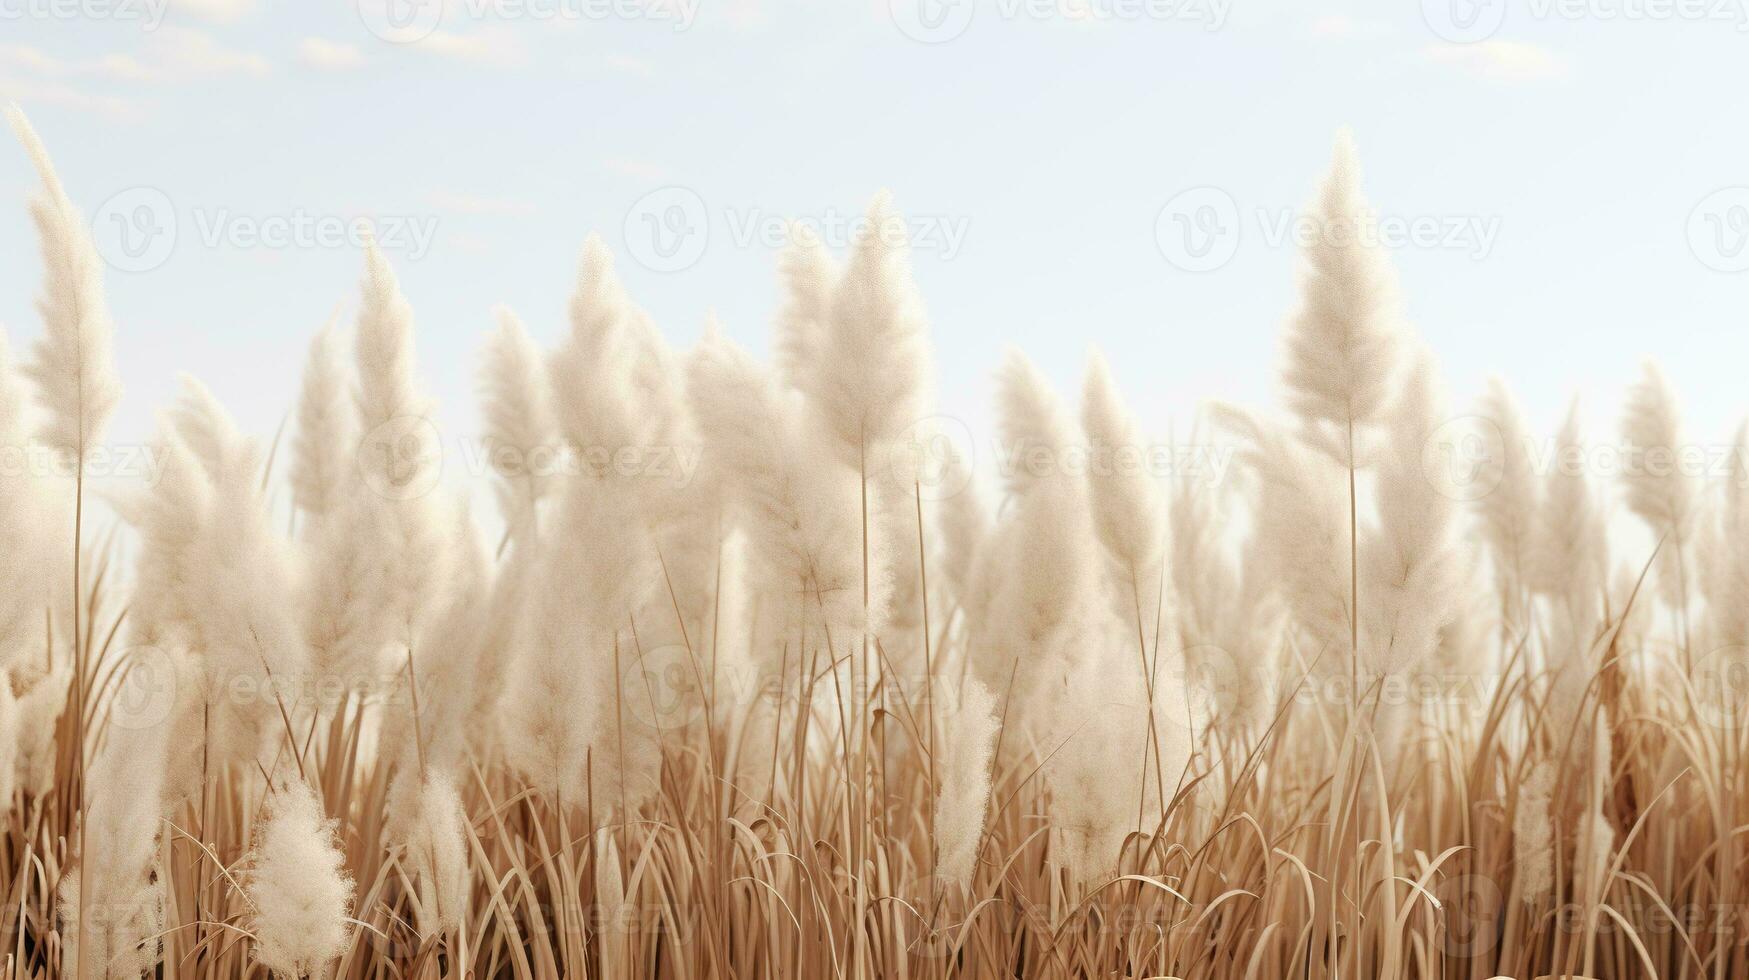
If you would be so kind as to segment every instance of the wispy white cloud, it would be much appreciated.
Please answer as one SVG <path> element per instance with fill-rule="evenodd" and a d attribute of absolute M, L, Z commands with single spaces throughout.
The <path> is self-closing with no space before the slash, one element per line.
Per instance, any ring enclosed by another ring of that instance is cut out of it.
<path fill-rule="evenodd" d="M 471 64 L 493 67 L 520 67 L 528 62 L 527 52 L 515 36 L 505 30 L 482 30 L 465 34 L 439 30 L 411 42 L 412 46 L 422 51 L 446 58 Z"/>
<path fill-rule="evenodd" d="M 307 66 L 324 71 L 346 71 L 362 67 L 365 63 L 364 56 L 356 46 L 317 37 L 306 37 L 300 43 L 298 49 L 299 60 Z"/>
<path fill-rule="evenodd" d="M 193 29 L 165 27 L 146 35 L 137 53 L 116 53 L 85 59 L 63 59 L 37 48 L 21 45 L 0 45 L 0 63 L 47 79 L 84 79 L 147 84 L 180 82 L 209 77 L 239 74 L 257 76 L 269 74 L 270 64 L 258 54 L 228 48 L 210 35 Z"/>
<path fill-rule="evenodd" d="M 257 5 L 256 0 L 170 0 L 170 10 L 178 12 L 184 12 L 206 20 L 218 22 L 231 22 L 253 12 Z"/>
<path fill-rule="evenodd" d="M 1431 62 L 1455 67 L 1477 77 L 1496 82 L 1519 83 L 1565 78 L 1572 69 L 1569 60 L 1553 50 L 1528 42 L 1505 40 L 1491 40 L 1479 43 L 1437 45 L 1423 49 L 1424 57 Z"/>
<path fill-rule="evenodd" d="M 536 210 L 531 203 L 514 198 L 474 195 L 444 190 L 439 190 L 426 195 L 427 202 L 437 209 L 463 215 L 516 216 L 531 214 Z"/>
<path fill-rule="evenodd" d="M 133 101 L 123 98 L 85 92 L 59 81 L 36 79 L 12 78 L 0 73 L 0 102 L 13 101 L 28 107 L 33 105 L 54 106 L 74 111 L 87 112 L 120 120 L 136 118 L 141 110 Z"/>

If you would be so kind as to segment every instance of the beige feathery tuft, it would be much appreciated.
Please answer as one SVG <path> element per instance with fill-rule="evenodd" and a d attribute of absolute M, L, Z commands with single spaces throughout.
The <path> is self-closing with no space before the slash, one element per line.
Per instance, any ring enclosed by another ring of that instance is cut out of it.
<path fill-rule="evenodd" d="M 37 385 L 41 401 L 47 411 L 40 433 L 44 443 L 77 458 L 99 443 L 120 398 L 121 386 L 114 367 L 113 327 L 103 288 L 103 262 L 91 240 L 84 218 L 65 193 L 45 147 L 21 110 L 9 104 L 4 111 L 17 137 L 25 147 L 43 182 L 43 190 L 30 206 L 38 231 L 45 270 L 45 283 L 37 305 L 45 327 L 25 372 Z"/>
<path fill-rule="evenodd" d="M 291 978 L 320 975 L 326 965 L 344 953 L 349 943 L 353 882 L 346 873 L 335 822 L 324 818 L 322 808 L 309 787 L 299 780 L 278 787 L 267 802 L 267 815 L 251 853 L 246 889 L 253 911 L 250 924 L 256 959 L 277 976 Z"/>

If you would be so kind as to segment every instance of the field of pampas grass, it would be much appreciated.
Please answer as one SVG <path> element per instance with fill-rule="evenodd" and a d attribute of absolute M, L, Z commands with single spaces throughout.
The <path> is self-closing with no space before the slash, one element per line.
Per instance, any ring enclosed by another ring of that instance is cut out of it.
<path fill-rule="evenodd" d="M 933 430 L 929 325 L 884 195 L 845 255 L 800 230 L 782 259 L 773 364 L 759 362 L 710 325 L 695 346 L 676 350 L 626 292 L 600 239 L 584 243 L 562 342 L 543 350 L 511 309 L 483 312 L 479 384 L 499 516 L 488 518 L 439 477 L 433 406 L 414 371 L 415 311 L 383 254 L 366 250 L 354 321 L 316 333 L 284 438 L 251 438 L 196 379 L 159 416 L 156 479 L 94 501 L 84 475 L 121 393 L 100 261 L 79 211 L 21 112 L 9 121 L 42 177 L 30 211 L 42 243 L 41 340 L 0 360 L 0 445 L 38 449 L 66 465 L 0 472 L 0 720 L 4 977 L 734 977 L 1621 978 L 1721 980 L 1749 975 L 1749 477 L 1738 440 L 1722 472 L 1692 464 L 1673 394 L 1652 366 L 1625 397 L 1619 433 L 1530 434 L 1503 382 L 1456 403 L 1400 313 L 1388 255 L 1353 231 L 1370 212 L 1346 134 L 1306 209 L 1317 227 L 1284 328 L 1279 411 L 1211 405 L 1196 425 L 1203 449 L 1233 454 L 1223 480 L 1161 474 L 1151 421 L 1135 418 L 1097 354 L 1067 399 L 1017 350 L 996 368 L 1003 473 L 979 475 Z M 1649 546 L 1623 547 L 1617 522 L 1643 522 Z"/>

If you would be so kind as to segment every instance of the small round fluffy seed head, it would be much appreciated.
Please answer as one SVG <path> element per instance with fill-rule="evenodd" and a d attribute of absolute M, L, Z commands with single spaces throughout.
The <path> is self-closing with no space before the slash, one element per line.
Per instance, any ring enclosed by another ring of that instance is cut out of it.
<path fill-rule="evenodd" d="M 275 790 L 267 803 L 267 816 L 256 840 L 245 888 L 254 913 L 248 930 L 254 935 L 256 959 L 277 975 L 292 978 L 318 975 L 326 964 L 343 953 L 348 946 L 353 883 L 346 873 L 336 833 L 337 823 L 324 818 L 321 806 L 305 783 L 294 781 Z"/>

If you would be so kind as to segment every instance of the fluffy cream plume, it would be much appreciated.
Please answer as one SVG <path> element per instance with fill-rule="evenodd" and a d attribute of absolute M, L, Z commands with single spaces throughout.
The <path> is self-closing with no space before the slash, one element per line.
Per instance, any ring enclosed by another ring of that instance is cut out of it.
<path fill-rule="evenodd" d="M 1749 424 L 1738 429 L 1733 448 L 1731 473 L 1723 488 L 1723 499 L 1715 513 L 1707 543 L 1704 582 L 1707 601 L 1706 640 L 1696 646 L 1695 668 L 1702 676 L 1716 678 L 1742 676 L 1739 672 L 1749 670 L 1749 579 L 1749 549 L 1743 546 L 1749 539 Z M 1710 708 L 1741 716 L 1744 706 L 1730 703 L 1735 697 L 1730 685 L 1713 684 L 1703 695 L 1716 702 Z"/>
<path fill-rule="evenodd" d="M 879 460 L 878 450 L 921 416 L 931 371 L 927 342 L 927 321 L 912 278 L 902 217 L 892 208 L 890 196 L 882 191 L 869 206 L 850 257 L 832 295 L 803 385 L 816 412 L 848 466 L 860 469 Z"/>
<path fill-rule="evenodd" d="M 625 724 L 618 680 L 632 653 L 631 618 L 656 585 L 655 563 L 635 483 L 609 466 L 587 465 L 591 455 L 636 445 L 636 419 L 626 391 L 622 337 L 631 311 L 601 240 L 592 235 L 585 246 L 576 289 L 570 303 L 571 331 L 549 361 L 560 432 L 573 451 L 584 454 L 586 466 L 561 489 L 551 541 L 543 556 L 529 621 L 528 666 L 516 679 L 513 759 L 541 793 L 571 805 L 583 805 L 585 766 L 593 762 L 595 804 L 601 812 L 613 812 L 623 798 L 630 806 L 653 790 L 655 745 Z"/>
<path fill-rule="evenodd" d="M 232 762 L 254 762 L 266 741 L 284 735 L 280 699 L 305 668 L 306 652 L 293 605 L 285 600 L 293 583 L 287 546 L 272 527 L 261 479 L 262 458 L 255 443 L 241 435 L 206 389 L 187 377 L 177 407 L 167 415 L 161 443 L 167 457 L 158 486 L 123 509 L 139 530 L 142 540 L 133 612 L 135 641 L 185 666 L 196 680 L 194 689 L 179 692 L 177 728 L 205 751 L 178 755 L 168 784 L 172 800 L 194 792 L 204 771 Z"/>
<path fill-rule="evenodd" d="M 51 670 L 14 668 L 13 678 L 22 678 L 22 687 L 16 699 L 17 732 L 15 758 L 16 786 L 28 796 L 39 798 L 53 791 L 58 748 L 55 738 L 57 721 L 66 705 L 67 692 L 72 679 L 71 665 L 64 659 L 56 662 Z"/>
<path fill-rule="evenodd" d="M 1271 703 L 1276 665 L 1272 656 L 1263 652 L 1275 646 L 1277 604 L 1270 602 L 1268 585 L 1259 570 L 1270 543 L 1254 535 L 1241 545 L 1239 561 L 1221 537 L 1233 519 L 1225 502 L 1226 488 L 1209 485 L 1206 479 L 1188 469 L 1178 480 L 1169 502 L 1171 583 L 1176 600 L 1173 624 L 1177 627 L 1187 684 L 1199 685 L 1214 716 L 1211 720 L 1227 732 L 1243 732 L 1264 719 Z"/>
<path fill-rule="evenodd" d="M 44 288 L 37 305 L 45 326 L 26 371 L 38 386 L 41 402 L 48 411 L 39 436 L 52 448 L 77 457 L 99 442 L 122 392 L 113 361 L 113 328 L 103 289 L 103 263 L 92 242 L 84 219 L 65 193 L 45 148 L 21 110 L 9 104 L 4 112 L 44 182 L 42 193 L 31 203 L 31 213 L 38 230 L 45 269 Z"/>
<path fill-rule="evenodd" d="M 814 361 L 818 357 L 839 274 L 836 265 L 815 231 L 805 224 L 794 224 L 789 231 L 789 244 L 780 255 L 778 270 L 784 287 L 785 301 L 776 321 L 774 346 L 778 377 L 784 384 L 802 391 L 814 369 Z"/>
<path fill-rule="evenodd" d="M 1555 764 L 1547 759 L 1534 764 L 1518 789 L 1518 796 L 1513 812 L 1513 840 L 1517 882 L 1522 900 L 1534 908 L 1547 899 L 1553 887 L 1553 818 L 1552 807 L 1557 771 Z"/>
<path fill-rule="evenodd" d="M 267 815 L 253 847 L 245 890 L 253 911 L 247 928 L 254 937 L 256 959 L 277 976 L 293 978 L 320 975 L 327 963 L 345 952 L 349 942 L 353 882 L 346 873 L 335 821 L 325 819 L 319 802 L 306 783 L 297 780 L 277 788 L 266 803 Z"/>
<path fill-rule="evenodd" d="M 365 565 L 367 576 L 359 601 L 371 606 L 382 630 L 381 642 L 404 653 L 442 606 L 441 590 L 446 577 L 446 515 L 437 501 L 436 474 L 443 462 L 433 405 L 419 387 L 415 363 L 413 312 L 384 256 L 373 246 L 368 248 L 355 341 L 358 376 L 356 398 L 359 420 L 365 435 L 356 460 L 364 485 L 355 496 L 359 505 L 347 527 L 375 554 Z"/>
<path fill-rule="evenodd" d="M 1350 552 L 1347 522 L 1343 519 L 1348 504 L 1344 473 L 1325 454 L 1314 452 L 1299 440 L 1236 411 L 1222 409 L 1216 418 L 1243 440 L 1242 458 L 1251 481 L 1255 539 L 1269 544 L 1258 556 L 1259 575 L 1274 585 L 1296 627 L 1310 642 L 1305 659 L 1323 671 L 1334 671 L 1346 661 L 1343 653 L 1349 644 Z"/>
<path fill-rule="evenodd" d="M 1157 788 L 1152 786 L 1154 755 L 1147 747 L 1150 714 L 1146 680 L 1135 667 L 1133 648 L 1116 631 L 1081 635 L 1089 647 L 1079 658 L 1084 667 L 1068 676 L 1053 705 L 1059 715 L 1055 732 L 1041 754 L 1052 753 L 1043 773 L 1051 789 L 1052 821 L 1062 841 L 1062 861 L 1083 884 L 1097 885 L 1116 868 L 1123 839 L 1134 829 L 1140 801 L 1156 799 Z M 1186 708 L 1183 689 L 1163 678 L 1157 687 L 1153 712 L 1161 772 L 1167 794 L 1178 784 L 1192 753 L 1190 734 L 1183 721 Z M 1145 769 L 1135 762 L 1146 758 Z"/>
<path fill-rule="evenodd" d="M 405 862 L 416 881 L 417 893 L 415 925 L 422 940 L 458 927 L 467 917 L 469 898 L 468 836 L 467 817 L 451 774 L 434 768 L 424 779 L 418 781 L 418 793 L 411 816 L 396 839 L 404 848 Z"/>
<path fill-rule="evenodd" d="M 787 618 L 798 623 L 804 615 L 816 627 L 830 629 L 840 645 L 861 625 L 859 530 L 854 476 L 847 482 L 818 435 L 808 429 L 796 403 L 779 393 L 765 370 L 720 334 L 711 332 L 700 343 L 688 365 L 688 394 L 704 440 L 723 475 L 725 497 L 738 527 L 745 531 L 757 565 L 772 594 L 799 597 Z"/>
<path fill-rule="evenodd" d="M 1014 348 L 1008 348 L 996 374 L 999 447 L 999 464 L 1003 472 L 1005 488 L 1011 496 L 1021 496 L 1038 481 L 1066 479 L 1065 457 L 1070 443 L 1070 437 L 1060 404 L 1041 373 L 1025 354 Z"/>
<path fill-rule="evenodd" d="M 1084 486 L 1062 463 L 1068 446 L 1067 425 L 1055 395 L 1025 355 L 1009 351 L 997 376 L 999 422 L 1013 502 L 986 561 L 980 562 L 981 617 L 971 623 L 973 667 L 979 679 L 993 690 L 1009 690 L 1008 678 L 1013 675 L 1011 716 L 1025 720 L 1033 738 L 1048 740 L 1073 721 L 1054 705 L 1069 677 L 1087 672 L 1085 632 L 1096 627 L 1094 588 L 1098 571 Z M 1134 666 L 1123 672 L 1126 677 L 1140 675 Z M 1134 664 L 1134 645 L 1124 645 Z"/>
<path fill-rule="evenodd" d="M 946 616 L 958 608 L 967 616 L 972 615 L 971 590 L 978 559 L 987 547 L 990 520 L 973 480 L 968 460 L 954 448 L 948 447 L 943 455 L 937 484 L 946 494 L 934 507 L 933 523 L 936 537 L 930 568 L 941 601 L 931 600 L 937 611 L 931 615 Z"/>
<path fill-rule="evenodd" d="M 783 262 L 789 300 L 777 324 L 780 374 L 807 394 L 808 411 L 826 435 L 825 445 L 866 482 L 871 631 L 886 634 L 887 653 L 903 660 L 917 645 L 905 639 L 920 622 L 921 610 L 916 487 L 904 464 L 910 459 L 903 442 L 907 429 L 926 413 L 931 370 L 923 305 L 912 279 L 903 220 L 884 191 L 870 205 L 842 274 L 837 274 L 815 238 L 804 231 Z"/>
<path fill-rule="evenodd" d="M 479 624 L 478 655 L 475 671 L 476 682 L 471 689 L 465 727 L 470 744 L 481 757 L 490 758 L 499 749 L 507 721 L 501 708 L 504 696 L 524 659 L 531 655 L 525 647 L 531 636 L 527 620 L 533 580 L 540 570 L 538 546 L 532 541 L 513 550 L 504 560 L 492 580 L 486 602 L 484 623 Z"/>
<path fill-rule="evenodd" d="M 310 347 L 300 389 L 290 471 L 293 504 L 309 521 L 319 521 L 337 510 L 350 484 L 349 451 L 357 442 L 356 410 L 348 394 L 351 382 L 336 329 L 330 324 L 317 334 Z"/>
<path fill-rule="evenodd" d="M 1549 646 L 1556 659 L 1580 654 L 1589 645 L 1598 617 L 1606 582 L 1607 561 L 1605 520 L 1584 465 L 1585 447 L 1579 428 L 1577 401 L 1573 402 L 1554 442 L 1554 462 L 1546 477 L 1544 497 L 1537 521 L 1540 530 L 1532 556 L 1533 582 L 1538 593 L 1549 596 L 1555 605 L 1554 635 Z"/>
<path fill-rule="evenodd" d="M 995 699 L 990 690 L 976 680 L 968 680 L 957 709 L 943 717 L 943 737 L 940 742 L 941 759 L 935 774 L 940 786 L 935 803 L 935 824 L 938 872 L 944 878 L 966 886 L 970 883 L 991 793 L 993 757 L 1000 720 Z"/>
<path fill-rule="evenodd" d="M 469 722 L 480 702 L 495 703 L 506 683 L 499 652 L 487 653 L 486 644 L 500 642 L 503 635 L 489 618 L 490 572 L 484 546 L 465 505 L 456 506 L 452 552 L 457 570 L 447 605 L 405 671 L 385 717 L 381 737 L 383 763 L 393 769 L 386 804 L 385 828 L 391 842 L 405 849 L 407 867 L 418 888 L 416 924 L 422 938 L 455 927 L 467 913 L 466 866 L 467 840 L 455 783 L 465 771 L 464 758 L 470 735 Z M 483 670 L 491 662 L 500 673 Z"/>
<path fill-rule="evenodd" d="M 685 374 L 679 358 L 646 315 L 632 316 L 627 332 L 632 368 L 629 376 L 631 401 L 644 423 L 640 438 L 644 449 L 641 496 L 647 522 L 654 537 L 661 565 L 662 583 L 648 613 L 640 616 L 641 628 L 651 628 L 657 640 L 699 647 L 714 604 L 722 512 L 720 469 L 706 452 L 685 392 Z"/>
<path fill-rule="evenodd" d="M 1307 429 L 1309 437 L 1346 467 L 1360 465 L 1370 429 L 1388 409 L 1397 370 L 1399 325 L 1394 274 L 1380 244 L 1364 235 L 1371 212 L 1360 190 L 1359 168 L 1350 133 L 1338 133 L 1331 166 L 1309 211 L 1319 235 L 1303 252 L 1304 267 L 1299 280 L 1300 305 L 1287 327 L 1285 379 L 1290 405 Z"/>
<path fill-rule="evenodd" d="M 574 453 L 581 453 L 585 469 L 602 470 L 601 457 L 637 443 L 638 425 L 627 389 L 631 363 L 626 336 L 634 311 L 614 271 L 612 255 L 598 236 L 591 234 L 584 244 L 574 290 L 569 302 L 570 331 L 550 359 L 551 383 L 559 431 Z"/>
<path fill-rule="evenodd" d="M 1691 589 L 1689 567 L 1691 560 L 1689 538 L 1696 508 L 1694 480 L 1689 471 L 1675 397 L 1664 375 L 1650 362 L 1644 363 L 1640 380 L 1628 389 L 1621 427 L 1622 437 L 1632 452 L 1621 476 L 1626 505 L 1663 541 L 1658 563 L 1658 579 L 1661 596 L 1684 618 Z"/>
<path fill-rule="evenodd" d="M 46 566 L 51 568 L 65 551 L 65 542 L 49 537 L 60 526 L 57 499 L 46 492 L 46 482 L 26 467 L 10 465 L 0 468 L 0 553 L 7 556 L 0 572 L 0 685 L 11 665 L 26 657 L 42 658 L 47 652 L 50 611 L 62 604 L 60 576 L 43 574 Z M 13 453 L 23 448 L 28 438 L 24 417 L 26 401 L 4 332 L 0 330 L 0 450 Z M 0 759 L 10 759 L 14 742 L 10 739 L 0 745 Z"/>
<path fill-rule="evenodd" d="M 1530 598 L 1531 561 L 1536 546 L 1537 520 L 1542 492 L 1530 453 L 1530 438 L 1515 400 L 1500 379 L 1492 378 L 1480 404 L 1479 417 L 1492 428 L 1484 444 L 1488 451 L 1477 462 L 1478 468 L 1472 476 L 1477 486 L 1493 488 L 1476 499 L 1473 506 L 1492 560 L 1503 628 L 1510 639 L 1527 627 Z"/>
<path fill-rule="evenodd" d="M 1424 355 L 1416 358 L 1396 401 L 1391 419 L 1388 445 L 1378 466 L 1377 495 L 1378 529 L 1365 546 L 1362 599 L 1362 661 L 1377 674 L 1401 673 L 1421 663 L 1435 650 L 1440 630 L 1451 617 L 1461 571 L 1454 543 L 1456 501 L 1425 475 L 1422 454 L 1443 413 L 1430 359 Z"/>
<path fill-rule="evenodd" d="M 1680 464 L 1683 447 L 1675 398 L 1667 380 L 1653 363 L 1643 364 L 1641 379 L 1629 388 L 1622 423 L 1622 436 L 1629 446 L 1646 453 L 1644 464 L 1626 467 L 1623 476 L 1624 495 L 1628 506 L 1658 533 L 1681 533 L 1686 527 L 1694 505 L 1691 481 Z"/>
<path fill-rule="evenodd" d="M 321 523 L 310 547 L 310 573 L 302 584 L 304 621 L 316 691 L 351 691 L 375 687 L 385 672 L 403 668 L 408 650 L 422 647 L 423 632 L 443 610 L 449 573 L 447 517 L 437 479 L 443 460 L 432 407 L 415 378 L 413 313 L 383 255 L 369 247 L 354 342 L 357 375 L 352 408 L 362 435 L 344 465 L 339 504 Z M 337 707 L 324 702 L 323 712 Z"/>
<path fill-rule="evenodd" d="M 1089 444 L 1088 486 L 1093 526 L 1119 582 L 1113 598 L 1117 613 L 1127 621 L 1145 620 L 1152 623 L 1166 524 L 1158 485 L 1146 468 L 1147 450 L 1117 390 L 1104 357 L 1095 352 L 1089 361 L 1085 376 L 1082 404 L 1082 427 Z"/>
<path fill-rule="evenodd" d="M 558 444 L 551 408 L 549 384 L 542 356 L 517 315 L 502 305 L 494 310 L 497 326 L 485 346 L 480 382 L 485 452 L 499 480 L 496 486 L 499 504 L 511 537 L 535 532 L 538 506 L 550 487 Z"/>
<path fill-rule="evenodd" d="M 64 975 L 125 978 L 151 972 L 158 961 L 164 918 L 164 885 L 157 863 L 162 825 L 160 806 L 165 757 L 164 742 L 149 732 L 117 730 L 91 761 L 88 782 L 91 794 L 82 817 L 86 823 L 80 836 L 87 851 L 60 884 L 59 908 L 64 938 L 62 969 Z M 81 957 L 88 965 L 81 971 Z"/>
<path fill-rule="evenodd" d="M 920 485 L 906 480 L 906 475 L 891 469 L 872 475 L 869 487 L 870 630 L 885 637 L 882 642 L 888 657 L 906 671 L 921 668 L 922 651 L 914 632 L 921 625 L 922 609 L 920 554 L 921 539 L 919 523 Z"/>

